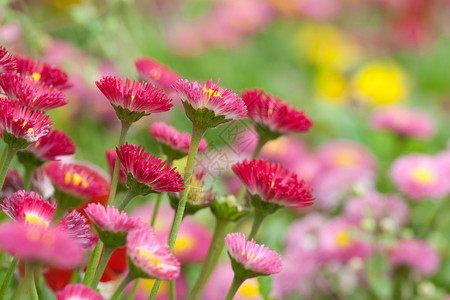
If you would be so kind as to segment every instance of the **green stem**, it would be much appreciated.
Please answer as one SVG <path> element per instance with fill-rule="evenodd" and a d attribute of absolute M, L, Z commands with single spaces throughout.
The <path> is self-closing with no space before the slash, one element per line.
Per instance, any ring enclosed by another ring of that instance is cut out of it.
<path fill-rule="evenodd" d="M 134 278 L 128 272 L 128 274 L 123 280 L 110 299 L 110 300 L 114 300 L 119 299 L 123 291 L 126 287 Z"/>
<path fill-rule="evenodd" d="M 118 156 L 116 154 L 116 158 L 113 175 L 111 183 L 111 187 L 109 196 L 108 201 L 107 203 L 110 205 L 114 205 L 114 201 L 116 193 L 119 178 L 120 170 L 120 160 Z M 125 139 L 129 129 L 131 125 L 131 123 L 124 121 L 122 121 L 121 126 L 121 131 L 119 139 L 118 144 L 119 147 L 125 143 Z"/>
<path fill-rule="evenodd" d="M 187 299 L 190 300 L 195 300 L 199 298 L 207 282 L 207 279 L 216 256 L 220 254 L 221 247 L 220 246 L 220 242 L 223 238 L 224 233 L 228 223 L 228 221 L 224 219 L 220 218 L 216 218 L 216 223 L 214 232 L 209 248 L 208 253 L 203 265 L 199 276 L 197 280 L 191 293 Z"/>
<path fill-rule="evenodd" d="M 138 195 L 129 189 L 125 197 L 122 201 L 118 208 L 119 211 L 121 211 L 125 209 L 125 208 L 133 198 L 137 196 Z"/>
<path fill-rule="evenodd" d="M 83 285 L 88 286 L 89 286 L 93 279 L 98 266 L 103 249 L 103 241 L 99 240 L 92 254 L 86 270 L 86 272 L 83 281 Z"/>
<path fill-rule="evenodd" d="M 191 180 L 191 178 L 199 145 L 202 137 L 206 130 L 199 128 L 194 125 L 192 132 L 192 136 L 185 169 L 184 180 L 184 185 L 185 189 L 181 191 L 180 200 L 178 206 L 172 225 L 169 237 L 169 248 L 172 250 L 174 247 L 176 239 L 183 217 L 187 199 L 188 192 Z M 155 299 L 158 290 L 162 280 L 156 280 L 154 284 L 150 295 L 149 300 Z"/>
<path fill-rule="evenodd" d="M 30 191 L 31 185 L 31 181 L 33 173 L 35 169 L 35 167 L 31 165 L 26 164 L 25 166 L 24 164 L 25 169 L 24 178 L 24 188 L 26 191 Z"/>
<path fill-rule="evenodd" d="M 255 214 L 253 223 L 252 227 L 251 232 L 248 238 L 249 240 L 255 237 L 262 222 L 266 216 L 261 212 L 259 210 L 255 210 Z"/>
<path fill-rule="evenodd" d="M 154 207 L 151 221 L 150 225 L 153 227 L 154 227 L 156 220 L 157 215 L 159 208 L 162 196 L 162 193 L 159 193 L 157 196 L 156 202 Z"/>
<path fill-rule="evenodd" d="M 33 268 L 31 268 L 31 271 L 32 273 L 30 277 L 31 277 L 29 284 L 29 291 L 31 299 L 32 300 L 39 300 L 39 298 L 36 287 L 35 278 L 35 269 Z"/>
<path fill-rule="evenodd" d="M 0 174 L 0 191 L 3 187 L 4 183 L 9 166 L 13 158 L 17 151 L 17 150 L 12 148 L 8 145 L 6 145 L 6 147 L 2 156 L 3 163 L 1 167 Z M 4 159 L 3 161 L 3 157 L 5 157 Z M 5 153 L 6 151 L 6 155 Z"/>
<path fill-rule="evenodd" d="M 169 284 L 169 299 L 172 300 L 176 300 L 175 297 L 176 297 L 175 288 L 175 281 L 170 281 Z"/>
<path fill-rule="evenodd" d="M 93 280 L 92 281 L 90 285 L 93 289 L 96 289 L 99 282 L 107 265 L 108 261 L 109 261 L 111 256 L 115 249 L 114 247 L 105 246 L 103 250 L 103 254 Z"/>
<path fill-rule="evenodd" d="M 23 299 L 22 295 L 27 293 L 28 291 L 31 295 L 33 300 L 38 299 L 37 296 L 37 292 L 33 295 L 35 291 L 34 276 L 34 270 L 32 266 L 28 263 L 26 264 L 25 265 L 25 272 L 24 277 L 20 283 L 13 296 L 12 300 L 21 300 Z M 35 296 L 36 298 L 33 297 Z"/>
<path fill-rule="evenodd" d="M 5 294 L 8 287 L 19 262 L 20 261 L 16 258 L 14 258 L 11 262 L 3 281 L 0 290 L 0 300 L 4 300 Z"/>
<path fill-rule="evenodd" d="M 236 274 L 233 279 L 232 283 L 227 294 L 225 298 L 225 300 L 233 300 L 234 296 L 243 282 L 245 281 L 241 279 L 236 277 Z"/>
<path fill-rule="evenodd" d="M 127 298 L 127 300 L 133 300 L 137 290 L 139 282 L 139 278 L 135 279 L 134 283 L 130 292 Z"/>

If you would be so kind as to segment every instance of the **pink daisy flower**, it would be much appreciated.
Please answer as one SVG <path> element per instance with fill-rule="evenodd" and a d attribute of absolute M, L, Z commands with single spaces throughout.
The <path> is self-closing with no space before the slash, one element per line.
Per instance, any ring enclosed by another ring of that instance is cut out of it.
<path fill-rule="evenodd" d="M 246 241 L 245 235 L 241 233 L 230 233 L 225 238 L 225 244 L 228 250 L 228 253 L 231 259 L 234 272 L 244 278 L 249 278 L 264 275 L 269 275 L 281 272 L 282 266 L 281 259 L 277 253 L 262 245 L 257 244 L 253 239 L 250 241 Z M 244 268 L 238 272 L 238 269 Z"/>
<path fill-rule="evenodd" d="M 290 106 L 277 97 L 274 97 L 269 94 L 264 94 L 263 90 L 254 89 L 252 90 L 248 90 L 242 93 L 242 99 L 247 107 L 248 111 L 248 115 L 252 122 L 257 124 L 256 129 L 259 134 L 264 133 L 268 130 L 275 134 L 274 138 L 275 138 L 282 134 L 308 132 L 313 123 L 305 114 L 305 113 Z"/>
<path fill-rule="evenodd" d="M 179 79 L 173 86 L 177 92 L 184 106 L 186 114 L 193 124 L 202 128 L 213 128 L 223 123 L 234 120 L 244 119 L 247 113 L 247 109 L 241 98 L 229 89 L 223 89 L 219 87 L 219 83 L 220 79 L 213 85 L 212 80 L 208 80 L 206 84 L 202 86 L 197 82 L 189 82 L 184 79 Z"/>
<path fill-rule="evenodd" d="M 124 167 L 124 171 L 127 175 L 127 184 L 129 189 L 138 194 L 145 195 L 152 192 L 176 192 L 183 189 L 184 183 L 180 174 L 170 167 L 171 165 L 157 157 L 150 154 L 150 152 L 144 152 L 146 148 L 127 143 L 116 150 L 120 160 Z"/>
<path fill-rule="evenodd" d="M 25 77 L 29 77 L 33 79 L 37 83 L 42 83 L 45 85 L 53 87 L 59 90 L 61 90 L 69 87 L 68 79 L 68 75 L 62 70 L 56 66 L 47 64 L 48 63 L 37 61 L 39 62 L 34 62 L 32 59 L 24 57 L 16 57 L 17 71 L 21 76 Z"/>
<path fill-rule="evenodd" d="M 25 262 L 31 261 L 43 263 L 43 264 L 62 269 L 69 268 L 74 268 L 80 266 L 84 260 L 84 253 L 82 247 L 65 232 L 51 226 L 47 228 L 40 226 L 31 226 L 19 223 L 7 223 L 0 226 L 0 248 L 6 251 L 12 256 L 16 257 Z"/>
<path fill-rule="evenodd" d="M 10 196 L 14 193 L 20 190 L 24 189 L 24 185 L 23 180 L 20 174 L 17 169 L 11 169 L 7 172 L 4 184 L 0 194 L 0 199 L 4 199 L 6 197 Z"/>
<path fill-rule="evenodd" d="M 406 107 L 383 107 L 373 112 L 369 122 L 372 128 L 378 130 L 390 131 L 402 136 L 410 137 L 420 139 L 431 139 L 435 133 L 435 123 L 432 117 L 423 111 Z"/>
<path fill-rule="evenodd" d="M 23 151 L 18 152 L 17 156 L 20 162 L 24 164 L 32 164 L 38 166 L 42 165 L 46 161 L 55 160 L 58 156 L 71 155 L 75 153 L 76 148 L 71 138 L 66 135 L 63 130 L 53 130 L 46 135 L 40 138 L 38 141 L 31 145 Z"/>
<path fill-rule="evenodd" d="M 404 240 L 401 240 L 396 246 L 389 254 L 389 260 L 393 266 L 405 265 L 419 271 L 426 276 L 431 276 L 439 269 L 440 265 L 440 257 L 437 251 L 431 247 L 428 243 L 422 240 L 416 239 L 408 239 Z"/>
<path fill-rule="evenodd" d="M 160 87 L 166 91 L 169 91 L 173 89 L 172 86 L 181 76 L 177 73 L 153 59 L 151 58 L 145 57 L 135 61 L 135 65 L 138 71 L 139 75 L 149 82 Z"/>
<path fill-rule="evenodd" d="M 9 217 L 16 222 L 26 224 L 47 227 L 51 224 L 56 208 L 55 204 L 51 204 L 45 200 L 38 194 L 35 192 L 27 192 L 22 190 L 15 193 L 11 196 L 4 199 L 2 204 L 0 205 L 0 209 Z"/>
<path fill-rule="evenodd" d="M 91 226 L 87 223 L 87 219 L 82 214 L 75 210 L 66 213 L 58 224 L 58 228 L 64 230 L 74 239 L 85 249 L 89 249 L 93 247 L 96 243 L 98 238 L 93 234 L 91 232 Z"/>
<path fill-rule="evenodd" d="M 88 286 L 84 286 L 83 284 L 70 284 L 65 286 L 63 290 L 57 292 L 56 294 L 57 300 L 104 300 L 104 298 Z"/>
<path fill-rule="evenodd" d="M 96 82 L 97 86 L 107 99 L 108 99 L 115 110 L 117 115 L 120 120 L 130 122 L 134 122 L 149 114 L 168 111 L 172 106 L 171 99 L 167 98 L 165 92 L 145 82 L 132 81 L 128 78 L 124 84 L 122 79 L 114 76 L 104 76 L 101 80 Z"/>
<path fill-rule="evenodd" d="M 68 101 L 62 92 L 50 86 L 45 85 L 43 82 L 35 82 L 33 78 L 24 78 L 17 73 L 8 73 L 0 75 L 0 87 L 9 99 L 16 99 L 23 105 L 41 111 L 45 111 L 59 107 L 67 104 Z"/>
<path fill-rule="evenodd" d="M 4 47 L 0 47 L 0 73 L 4 73 L 13 72 L 17 70 L 16 62 L 15 61 L 13 57 Z"/>
<path fill-rule="evenodd" d="M 127 233 L 133 230 L 141 228 L 146 224 L 141 218 L 136 218 L 128 217 L 127 213 L 123 211 L 119 212 L 117 208 L 110 206 L 106 207 L 99 203 L 90 203 L 84 210 L 93 223 L 93 224 L 101 239 L 107 246 L 120 247 L 125 246 Z"/>
<path fill-rule="evenodd" d="M 48 116 L 39 111 L 34 111 L 30 108 L 21 105 L 17 102 L 10 101 L 5 99 L 0 99 L 0 124 L 3 129 L 3 138 L 7 144 L 16 149 L 23 149 L 43 136 L 47 135 L 53 123 Z"/>
<path fill-rule="evenodd" d="M 448 172 L 437 157 L 423 154 L 410 154 L 410 155 L 399 157 L 393 163 L 390 169 L 389 174 L 395 185 L 402 193 L 415 200 L 419 200 L 425 198 L 430 198 L 434 199 L 446 196 L 450 191 L 450 181 L 447 176 Z"/>
<path fill-rule="evenodd" d="M 117 154 L 115 150 L 111 150 L 109 149 L 105 151 L 105 153 L 107 161 L 108 168 L 111 175 L 113 174 L 116 160 L 117 156 Z M 126 179 L 127 181 L 126 175 L 123 171 L 123 165 L 121 161 L 120 165 L 119 178 L 119 183 L 123 185 L 124 186 L 126 186 Z"/>
<path fill-rule="evenodd" d="M 180 274 L 180 264 L 176 258 L 171 254 L 167 245 L 158 241 L 151 230 L 147 229 L 142 229 L 129 232 L 127 236 L 127 253 L 129 260 L 129 265 L 130 273 L 136 277 L 152 278 L 164 280 L 175 280 Z"/>
<path fill-rule="evenodd" d="M 156 122 L 151 125 L 150 130 L 151 135 L 154 137 L 161 146 L 164 154 L 166 154 L 171 161 L 182 158 L 187 155 L 190 146 L 191 140 L 191 135 L 187 133 L 178 131 L 173 127 L 168 125 L 163 122 Z M 198 152 L 205 152 L 208 147 L 206 140 L 202 138 L 199 145 Z"/>
<path fill-rule="evenodd" d="M 307 186 L 303 180 L 299 180 L 296 174 L 275 163 L 264 160 L 254 159 L 250 161 L 245 160 L 232 166 L 234 172 L 247 188 L 251 195 L 258 195 L 262 201 L 274 204 L 278 206 L 305 207 L 313 204 L 313 198 L 311 194 L 311 189 Z"/>

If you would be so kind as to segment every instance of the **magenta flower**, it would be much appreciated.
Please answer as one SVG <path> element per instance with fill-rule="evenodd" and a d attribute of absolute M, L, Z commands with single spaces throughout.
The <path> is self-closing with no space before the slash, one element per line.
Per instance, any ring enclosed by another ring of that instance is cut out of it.
<path fill-rule="evenodd" d="M 186 115 L 191 121 L 195 125 L 205 129 L 212 128 L 229 121 L 234 120 L 244 119 L 247 113 L 247 109 L 241 98 L 229 89 L 223 89 L 219 87 L 220 78 L 214 85 L 210 79 L 203 86 L 196 82 L 191 83 L 184 79 L 180 79 L 173 86 L 183 103 Z"/>
<path fill-rule="evenodd" d="M 191 135 L 187 133 L 178 131 L 173 127 L 168 125 L 163 122 L 156 122 L 151 125 L 150 130 L 151 135 L 154 137 L 161 146 L 163 151 L 168 157 L 172 161 L 186 156 L 189 150 L 191 139 Z M 206 140 L 202 138 L 199 145 L 198 152 L 205 152 L 208 147 Z"/>
<path fill-rule="evenodd" d="M 61 290 L 56 293 L 57 300 L 104 300 L 104 298 L 95 291 L 89 287 L 82 284 L 70 284 L 65 286 L 63 290 Z"/>
<path fill-rule="evenodd" d="M 281 272 L 282 266 L 281 259 L 277 253 L 262 245 L 257 244 L 253 239 L 250 241 L 246 241 L 245 235 L 241 233 L 230 233 L 225 238 L 225 244 L 228 250 L 228 253 L 231 259 L 234 272 L 244 278 L 249 278 L 264 275 L 269 275 Z M 244 269 L 243 270 L 237 271 L 239 267 Z"/>
<path fill-rule="evenodd" d="M 15 149 L 23 149 L 43 136 L 47 135 L 53 123 L 48 116 L 39 111 L 34 111 L 30 108 L 23 106 L 16 102 L 10 101 L 6 99 L 0 99 L 0 124 L 3 130 L 3 138 L 8 145 Z"/>
<path fill-rule="evenodd" d="M 5 48 L 0 46 L 0 74 L 3 73 L 13 72 L 17 70 L 16 62 L 15 61 L 13 57 Z"/>
<path fill-rule="evenodd" d="M 35 192 L 27 192 L 23 190 L 14 193 L 12 196 L 5 198 L 0 206 L 0 209 L 9 217 L 16 222 L 31 225 L 47 227 L 51 224 L 55 211 L 55 204 L 51 204 L 45 200 L 38 194 Z"/>
<path fill-rule="evenodd" d="M 130 79 L 126 79 L 125 86 L 122 79 L 114 76 L 104 76 L 101 80 L 96 82 L 97 86 L 107 99 L 108 99 L 115 110 L 117 115 L 120 120 L 130 122 L 134 122 L 149 114 L 168 111 L 172 106 L 171 99 L 167 98 L 165 92 L 145 82 L 131 81 Z"/>
<path fill-rule="evenodd" d="M 99 203 L 89 203 L 85 211 L 88 216 L 91 220 L 102 241 L 108 246 L 121 247 L 125 246 L 127 233 L 133 230 L 141 228 L 145 225 L 143 220 L 139 218 L 134 218 L 128 217 L 127 213 L 123 211 L 119 212 L 117 208 L 110 206 L 105 207 Z"/>
<path fill-rule="evenodd" d="M 394 161 L 390 169 L 389 174 L 395 185 L 402 193 L 415 200 L 419 200 L 425 198 L 430 198 L 434 199 L 446 196 L 450 191 L 450 181 L 447 176 L 448 172 L 437 157 L 423 154 L 411 154 L 409 155 L 400 157 Z"/>
<path fill-rule="evenodd" d="M 180 75 L 175 72 L 152 58 L 145 57 L 135 61 L 135 65 L 141 77 L 153 84 L 158 86 L 166 91 L 169 91 L 173 89 L 172 86 L 177 80 L 181 78 Z"/>
<path fill-rule="evenodd" d="M 82 214 L 75 210 L 66 213 L 58 224 L 58 228 L 65 231 L 85 249 L 91 249 L 96 243 L 98 239 L 95 235 L 91 233 L 91 226 L 87 223 L 87 219 Z"/>
<path fill-rule="evenodd" d="M 163 161 L 159 158 L 152 155 L 148 152 L 144 152 L 146 148 L 127 143 L 116 149 L 118 155 L 124 167 L 124 171 L 127 175 L 127 184 L 129 189 L 138 194 L 145 195 L 149 193 L 162 192 L 176 192 L 183 189 L 184 183 L 180 174 L 175 171 L 175 168 L 172 169 L 170 164 L 166 165 L 166 161 Z"/>
<path fill-rule="evenodd" d="M 389 254 L 389 260 L 393 266 L 397 266 L 404 265 L 416 270 L 426 276 L 431 276 L 439 269 L 440 265 L 440 257 L 437 251 L 430 246 L 427 242 L 417 239 L 408 239 L 404 240 L 401 240 L 396 246 Z"/>
<path fill-rule="evenodd" d="M 108 169 L 111 175 L 113 174 L 116 160 L 117 155 L 115 150 L 111 150 L 109 149 L 105 151 L 105 153 L 107 161 Z M 121 162 L 120 164 L 119 179 L 119 183 L 123 185 L 124 186 L 126 186 L 126 179 L 127 181 L 126 174 L 122 171 L 123 169 L 123 165 Z"/>
<path fill-rule="evenodd" d="M 401 136 L 402 136 L 420 139 L 430 139 L 434 134 L 436 129 L 435 127 L 435 123 L 432 117 L 423 111 L 406 107 L 382 107 L 375 111 L 370 118 L 370 124 L 373 129 L 393 132 Z"/>
<path fill-rule="evenodd" d="M 79 267 L 84 261 L 84 253 L 82 247 L 64 231 L 53 227 L 31 226 L 19 223 L 7 223 L 0 226 L 0 249 L 4 250 L 12 256 L 16 257 L 25 262 L 29 261 L 42 263 L 46 265 L 62 269 Z"/>
<path fill-rule="evenodd" d="M 264 94 L 263 90 L 254 89 L 252 90 L 247 90 L 241 94 L 243 100 L 248 110 L 248 115 L 251 121 L 256 124 L 256 129 L 259 134 L 267 134 L 266 130 L 270 131 L 274 134 L 273 138 L 275 138 L 282 134 L 308 132 L 313 123 L 304 113 L 304 112 L 290 106 L 277 97 L 274 97 L 269 94 Z"/>
<path fill-rule="evenodd" d="M 127 236 L 127 255 L 129 259 L 129 265 L 130 273 L 136 278 L 142 277 L 147 278 L 152 278 L 164 280 L 175 280 L 180 274 L 180 264 L 176 258 L 171 254 L 167 245 L 160 243 L 154 235 L 152 230 L 143 228 L 143 229 L 131 231 Z"/>
<path fill-rule="evenodd" d="M 278 206 L 305 207 L 313 204 L 313 198 L 311 194 L 311 190 L 303 180 L 299 180 L 296 174 L 275 163 L 264 160 L 254 159 L 250 161 L 245 160 L 232 166 L 234 172 L 247 188 L 251 195 L 258 195 L 262 201 L 274 204 Z"/>
<path fill-rule="evenodd" d="M 42 83 L 60 90 L 67 88 L 70 86 L 68 82 L 68 75 L 62 70 L 56 66 L 48 64 L 44 62 L 35 62 L 31 59 L 26 57 L 16 57 L 17 71 L 21 76 L 25 77 L 29 77 L 33 79 L 37 83 Z"/>
<path fill-rule="evenodd" d="M 39 81 L 36 83 L 33 78 L 25 78 L 16 73 L 8 73 L 0 75 L 0 87 L 9 99 L 16 99 L 24 106 L 30 107 L 37 110 L 45 111 L 59 107 L 67 104 L 68 102 L 64 94 L 60 91 Z"/>

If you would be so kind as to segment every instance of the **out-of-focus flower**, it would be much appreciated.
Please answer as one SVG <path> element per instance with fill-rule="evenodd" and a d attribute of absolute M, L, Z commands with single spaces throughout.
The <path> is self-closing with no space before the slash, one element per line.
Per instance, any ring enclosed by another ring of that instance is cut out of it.
<path fill-rule="evenodd" d="M 309 130 L 313 123 L 303 112 L 292 107 L 287 104 L 280 99 L 264 93 L 264 91 L 256 89 L 248 90 L 242 93 L 242 99 L 247 107 L 249 119 L 255 124 L 255 128 L 260 136 L 267 136 L 271 138 L 275 138 L 283 134 L 305 132 Z"/>
<path fill-rule="evenodd" d="M 0 209 L 9 217 L 16 222 L 31 225 L 47 227 L 51 224 L 55 210 L 55 204 L 52 204 L 43 199 L 40 195 L 35 192 L 27 192 L 22 190 L 15 193 L 11 196 L 4 199 L 2 204 L 0 205 Z"/>
<path fill-rule="evenodd" d="M 129 264 L 130 273 L 134 275 L 136 279 L 140 277 L 166 280 L 174 280 L 180 276 L 180 264 L 176 258 L 171 254 L 167 245 L 162 243 L 154 236 L 153 232 L 150 228 L 131 231 L 127 236 L 127 253 L 130 265 Z"/>
<path fill-rule="evenodd" d="M 41 166 L 44 162 L 54 160 L 59 156 L 70 155 L 74 154 L 76 149 L 75 145 L 70 137 L 69 137 L 61 130 L 53 130 L 46 135 L 40 138 L 39 140 L 22 151 L 19 151 L 17 155 L 18 159 L 22 164 L 26 165 Z"/>
<path fill-rule="evenodd" d="M 186 115 L 194 125 L 204 129 L 213 128 L 221 124 L 234 120 L 244 119 L 247 113 L 247 109 L 244 102 L 234 93 L 229 89 L 223 89 L 219 87 L 220 78 L 214 85 L 210 79 L 206 84 L 202 86 L 197 82 L 189 82 L 184 79 L 180 79 L 174 84 L 174 88 L 177 92 L 184 106 Z"/>
<path fill-rule="evenodd" d="M 30 261 L 35 262 L 40 262 L 46 265 L 61 268 L 72 268 L 80 266 L 84 259 L 84 253 L 82 247 L 64 231 L 53 227 L 31 226 L 19 223 L 7 223 L 0 226 L 0 247 L 11 255 L 18 258 L 22 261 L 26 262 Z"/>
<path fill-rule="evenodd" d="M 111 175 L 111 177 L 113 173 L 117 156 L 117 154 L 115 150 L 106 150 L 105 153 L 107 161 L 108 168 Z M 119 183 L 126 187 L 126 179 L 127 181 L 126 175 L 123 171 L 124 168 L 122 162 L 120 164 L 119 179 Z"/>
<path fill-rule="evenodd" d="M 96 84 L 99 89 L 110 102 L 115 111 L 119 120 L 129 122 L 135 122 L 144 116 L 154 113 L 169 111 L 172 106 L 171 101 L 167 96 L 164 91 L 144 82 L 132 81 L 127 78 L 125 84 L 124 84 L 122 79 L 114 76 L 104 76 L 101 80 L 96 82 Z"/>
<path fill-rule="evenodd" d="M 338 71 L 327 68 L 321 68 L 318 72 L 315 77 L 315 83 L 316 93 L 319 98 L 331 103 L 342 103 L 348 99 L 348 81 L 343 74 Z"/>
<path fill-rule="evenodd" d="M 341 2 L 334 0 L 269 0 L 273 5 L 284 14 L 297 16 L 309 18 L 320 21 L 329 20 L 335 18 L 341 10 Z"/>
<path fill-rule="evenodd" d="M 173 89 L 173 84 L 179 79 L 181 79 L 181 76 L 166 66 L 153 59 L 148 57 L 144 57 L 139 59 L 135 61 L 135 65 L 140 75 L 146 80 L 153 84 L 158 86 L 168 92 Z"/>
<path fill-rule="evenodd" d="M 81 300 L 103 300 L 105 299 L 101 296 L 99 294 L 89 287 L 82 284 L 69 284 L 62 290 L 56 293 L 57 300 L 72 300 L 76 299 Z"/>
<path fill-rule="evenodd" d="M 91 233 L 91 226 L 87 223 L 87 219 L 76 210 L 71 211 L 66 213 L 58 224 L 58 228 L 64 230 L 74 239 L 85 249 L 90 249 L 96 244 L 97 240 L 97 236 Z"/>
<path fill-rule="evenodd" d="M 377 61 L 373 61 L 367 63 L 356 73 L 352 79 L 354 93 L 357 98 L 364 101 L 375 104 L 380 105 L 395 103 L 400 101 L 407 97 L 409 93 L 409 89 L 407 75 L 401 68 L 401 67 L 392 62 Z"/>
<path fill-rule="evenodd" d="M 163 153 L 167 155 L 169 162 L 186 156 L 189 150 L 191 139 L 192 138 L 190 134 L 185 132 L 181 132 L 177 130 L 173 127 L 163 122 L 156 122 L 151 125 L 150 130 L 151 135 L 154 137 L 161 146 Z M 202 138 L 199 145 L 198 152 L 205 152 L 208 147 L 207 141 L 203 138 Z"/>
<path fill-rule="evenodd" d="M 138 194 L 145 195 L 149 193 L 170 192 L 177 192 L 183 189 L 184 183 L 180 174 L 170 167 L 171 165 L 157 157 L 150 154 L 150 152 L 143 152 L 146 150 L 142 147 L 127 143 L 116 149 L 118 155 L 124 167 L 124 171 L 127 175 L 127 185 L 129 189 Z"/>
<path fill-rule="evenodd" d="M 435 132 L 435 123 L 432 117 L 422 110 L 413 109 L 406 107 L 393 106 L 395 107 L 382 107 L 375 111 L 373 113 L 369 121 L 372 128 L 379 130 L 390 131 L 402 136 L 420 139 L 428 139 L 432 138 Z"/>
<path fill-rule="evenodd" d="M 413 269 L 417 270 L 426 276 L 430 276 L 434 274 L 439 268 L 440 264 L 440 258 L 438 252 L 434 249 L 426 242 L 422 240 L 416 239 L 408 239 L 404 240 L 401 240 L 396 246 L 389 254 L 389 260 L 393 266 L 397 266 L 404 265 L 412 268 Z"/>
<path fill-rule="evenodd" d="M 14 58 L 13 57 L 4 47 L 0 46 L 0 74 L 3 73 L 7 73 L 16 71 L 17 69 L 16 63 Z"/>
<path fill-rule="evenodd" d="M 402 193 L 415 200 L 419 200 L 425 198 L 438 198 L 446 196 L 450 191 L 450 181 L 447 176 L 448 172 L 440 162 L 438 158 L 433 156 L 422 154 L 410 154 L 410 155 L 399 157 L 393 163 L 390 169 L 389 174 L 395 185 Z"/>
<path fill-rule="evenodd" d="M 126 243 L 126 237 L 129 232 L 143 227 L 145 224 L 143 220 L 129 217 L 126 212 L 122 211 L 121 212 L 116 208 L 108 205 L 106 208 L 100 203 L 90 203 L 85 210 L 86 213 L 91 220 L 100 238 L 106 246 L 117 247 L 123 247 Z"/>
<path fill-rule="evenodd" d="M 21 149 L 25 148 L 43 136 L 47 135 L 54 122 L 46 115 L 39 111 L 33 111 L 31 108 L 23 106 L 17 102 L 15 103 L 4 98 L 0 101 L 0 124 L 3 130 L 3 139 L 9 146 L 15 149 Z"/>
<path fill-rule="evenodd" d="M 146 300 L 148 299 L 154 284 L 155 279 L 140 279 L 139 282 L 136 293 L 133 299 L 136 300 Z M 182 299 L 185 297 L 188 290 L 188 286 L 186 280 L 182 274 L 175 281 L 175 299 Z M 169 285 L 167 281 L 162 281 L 157 294 L 155 300 L 170 300 L 169 289 Z M 134 282 L 131 282 L 125 291 L 125 294 L 128 294 L 130 291 Z"/>
<path fill-rule="evenodd" d="M 279 256 L 276 252 L 271 250 L 263 245 L 257 244 L 253 239 L 250 241 L 246 241 L 245 235 L 241 233 L 230 233 L 225 238 L 225 242 L 232 264 L 233 270 L 238 277 L 242 279 L 250 278 L 258 276 L 275 274 L 280 272 L 282 268 L 282 264 Z"/>
<path fill-rule="evenodd" d="M 0 194 L 0 199 L 4 199 L 6 197 L 10 196 L 14 193 L 24 188 L 24 184 L 21 176 L 17 169 L 11 169 L 7 172 L 4 184 Z"/>

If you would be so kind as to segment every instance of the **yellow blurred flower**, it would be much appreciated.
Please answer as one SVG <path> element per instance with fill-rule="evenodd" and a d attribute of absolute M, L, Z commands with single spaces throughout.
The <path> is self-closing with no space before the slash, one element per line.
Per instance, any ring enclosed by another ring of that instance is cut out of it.
<path fill-rule="evenodd" d="M 327 69 L 320 69 L 316 75 L 315 80 L 315 84 L 316 94 L 319 99 L 322 99 L 328 102 L 337 103 L 341 103 L 345 101 L 348 95 L 348 86 L 347 79 L 339 72 L 333 70 Z"/>
<path fill-rule="evenodd" d="M 352 78 L 352 87 L 357 98 L 363 100 L 372 102 L 375 104 L 381 105 L 394 103 L 403 100 L 409 93 L 409 87 L 407 81 L 407 75 L 399 66 L 392 62 L 373 61 L 364 65 Z"/>

